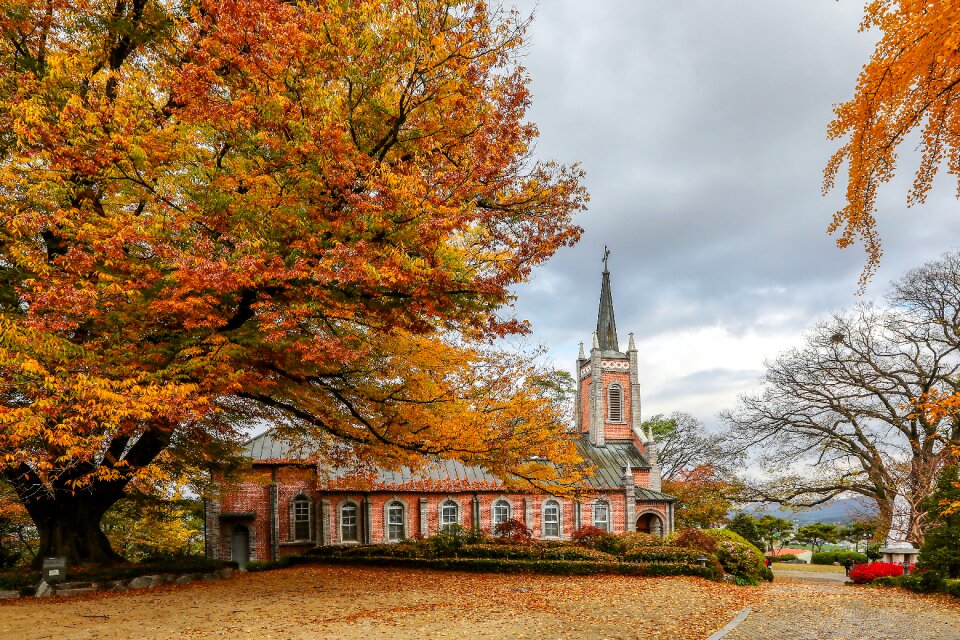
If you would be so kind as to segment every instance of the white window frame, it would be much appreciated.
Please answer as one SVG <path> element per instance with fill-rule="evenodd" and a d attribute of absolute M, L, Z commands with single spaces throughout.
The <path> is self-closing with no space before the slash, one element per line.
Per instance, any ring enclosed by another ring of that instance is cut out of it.
<path fill-rule="evenodd" d="M 308 496 L 302 494 L 298 494 L 291 499 L 291 517 L 290 522 L 291 526 L 290 537 L 291 541 L 295 542 L 308 541 L 312 540 L 312 513 L 311 502 Z M 298 536 L 298 525 L 304 525 L 306 528 L 306 536 Z"/>
<path fill-rule="evenodd" d="M 406 508 L 404 504 L 398 500 L 392 500 L 386 505 L 385 512 L 386 516 L 385 520 L 385 532 L 387 541 L 394 542 L 402 540 L 406 537 Z M 400 515 L 399 522 L 393 522 L 393 516 L 396 510 L 399 510 Z M 393 536 L 395 526 L 400 526 L 399 536 Z"/>
<path fill-rule="evenodd" d="M 339 536 L 341 542 L 359 542 L 360 536 L 360 529 L 359 525 L 360 515 L 360 509 L 358 504 L 352 500 L 341 503 L 338 507 Z M 353 531 L 353 538 L 348 538 L 344 536 L 344 510 L 349 507 L 353 507 L 353 521 L 352 525 Z"/>
<path fill-rule="evenodd" d="M 491 504 L 491 533 L 495 533 L 497 526 L 503 522 L 510 520 L 513 516 L 513 507 L 510 501 L 505 498 L 498 498 Z M 506 516 L 502 519 L 498 519 L 497 512 L 499 507 L 501 509 L 505 507 L 506 509 Z"/>
<path fill-rule="evenodd" d="M 552 498 L 545 501 L 542 506 L 542 537 L 546 538 L 557 539 L 561 538 L 562 534 L 562 507 L 560 501 Z M 548 511 L 552 508 L 556 510 L 556 520 L 548 520 Z M 556 534 L 548 533 L 548 525 L 556 525 Z"/>
<path fill-rule="evenodd" d="M 460 505 L 455 501 L 451 499 L 447 499 L 440 503 L 438 511 L 438 521 L 440 533 L 448 530 L 452 525 L 456 525 L 460 523 Z M 451 522 L 445 512 L 448 507 L 453 507 L 453 519 Z"/>
<path fill-rule="evenodd" d="M 609 532 L 611 531 L 610 520 L 611 513 L 609 501 L 601 499 L 594 502 L 592 515 L 593 525 L 594 526 L 604 531 Z M 604 519 L 597 519 L 598 509 L 602 509 L 604 513 Z"/>

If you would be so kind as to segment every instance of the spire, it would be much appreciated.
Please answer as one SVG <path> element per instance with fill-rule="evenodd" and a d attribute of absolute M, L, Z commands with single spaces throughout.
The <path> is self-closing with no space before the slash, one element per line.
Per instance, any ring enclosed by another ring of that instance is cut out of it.
<path fill-rule="evenodd" d="M 580 341 L 579 346 L 579 353 L 578 357 L 581 361 L 586 359 L 584 348 L 584 343 Z"/>
<path fill-rule="evenodd" d="M 601 351 L 619 351 L 610 281 L 610 275 L 607 265 L 610 252 L 605 246 L 603 259 L 604 265 L 597 329 Z"/>
<path fill-rule="evenodd" d="M 629 335 L 629 340 L 628 351 L 636 351 L 637 349 L 635 343 L 634 334 L 631 332 Z"/>
<path fill-rule="evenodd" d="M 592 336 L 592 346 L 591 350 L 598 349 L 599 349 L 599 346 L 598 337 L 596 332 L 594 332 Z"/>

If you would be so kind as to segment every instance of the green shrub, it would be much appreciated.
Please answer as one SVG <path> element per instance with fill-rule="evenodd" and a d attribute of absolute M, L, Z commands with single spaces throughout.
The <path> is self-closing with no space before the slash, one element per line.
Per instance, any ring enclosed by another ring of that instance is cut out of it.
<path fill-rule="evenodd" d="M 944 591 L 950 595 L 960 598 L 960 580 L 946 580 L 944 586 Z"/>
<path fill-rule="evenodd" d="M 623 555 L 627 550 L 627 542 L 623 537 L 612 534 L 606 533 L 596 538 L 593 545 L 593 548 L 600 551 L 615 556 Z"/>
<path fill-rule="evenodd" d="M 811 564 L 824 565 L 831 565 L 835 563 L 843 564 L 844 560 L 849 559 L 855 564 L 868 562 L 868 558 L 866 554 L 852 551 L 825 551 L 812 554 Z"/>
<path fill-rule="evenodd" d="M 605 552 L 587 547 L 568 546 L 545 549 L 542 554 L 542 558 L 548 560 L 579 560 L 592 561 L 615 562 L 617 558 Z"/>
<path fill-rule="evenodd" d="M 712 529 L 703 531 L 717 542 L 716 557 L 726 572 L 751 584 L 756 584 L 761 580 L 772 581 L 773 576 L 771 571 L 766 567 L 764 556 L 757 548 L 737 533 L 723 529 Z"/>
<path fill-rule="evenodd" d="M 884 587 L 900 587 L 903 576 L 885 576 L 874 579 L 871 584 L 875 586 Z"/>

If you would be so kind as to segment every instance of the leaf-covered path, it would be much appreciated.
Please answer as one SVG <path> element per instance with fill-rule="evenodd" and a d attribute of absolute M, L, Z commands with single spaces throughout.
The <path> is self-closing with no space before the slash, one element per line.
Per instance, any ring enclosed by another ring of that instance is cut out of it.
<path fill-rule="evenodd" d="M 508 638 L 565 639 L 622 639 L 703 640 L 745 606 L 756 605 L 763 591 L 689 578 L 511 576 L 386 569 L 312 566 L 258 574 L 242 574 L 226 581 L 135 593 L 96 595 L 66 600 L 20 601 L 0 606 L 0 637 L 20 640 L 122 638 L 126 640 L 225 637 L 244 639 L 418 639 L 461 638 L 480 640 Z"/>
<path fill-rule="evenodd" d="M 875 589 L 843 585 L 843 575 L 790 572 L 788 577 L 777 571 L 777 580 L 765 590 L 765 598 L 735 630 L 726 636 L 726 640 L 960 640 L 960 602 L 948 596 L 920 596 L 898 589 Z"/>

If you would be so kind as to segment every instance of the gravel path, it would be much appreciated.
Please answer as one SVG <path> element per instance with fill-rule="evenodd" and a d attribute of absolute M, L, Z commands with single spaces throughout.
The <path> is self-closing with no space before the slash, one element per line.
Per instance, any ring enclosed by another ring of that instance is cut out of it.
<path fill-rule="evenodd" d="M 946 596 L 922 596 L 896 589 L 875 589 L 843 585 L 843 574 L 778 571 L 775 583 L 767 588 L 765 601 L 753 607 L 753 612 L 733 631 L 723 640 L 960 640 L 960 602 Z"/>

